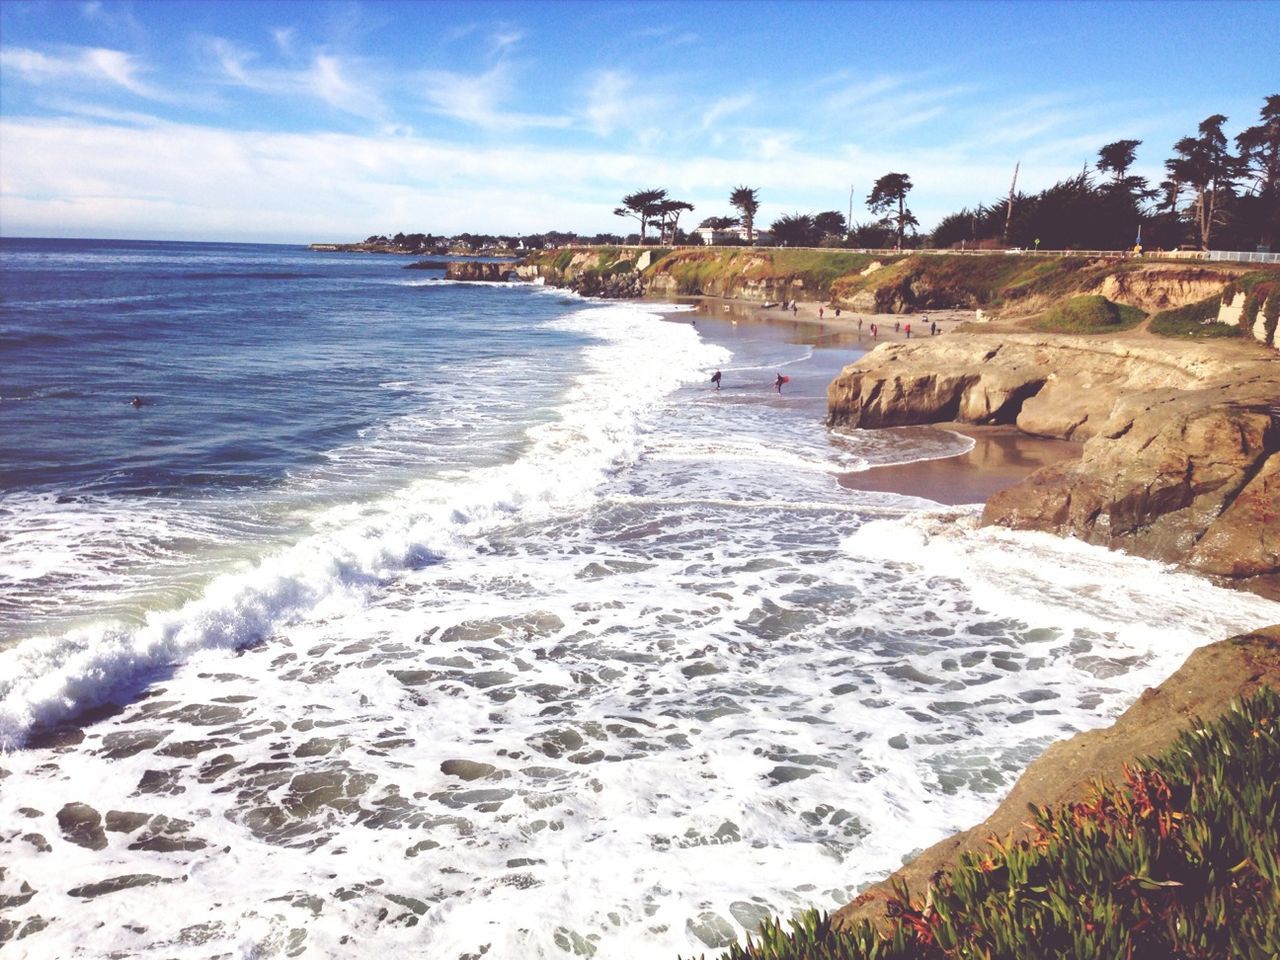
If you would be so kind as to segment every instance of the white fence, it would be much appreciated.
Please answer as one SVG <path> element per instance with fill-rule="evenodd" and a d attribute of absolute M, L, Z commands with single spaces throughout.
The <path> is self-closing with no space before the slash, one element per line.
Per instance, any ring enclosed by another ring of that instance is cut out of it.
<path fill-rule="evenodd" d="M 1280 253 L 1258 252 L 1209 251 L 1200 253 L 1203 259 L 1213 261 L 1227 261 L 1257 263 L 1280 264 Z"/>
<path fill-rule="evenodd" d="M 891 249 L 832 247 L 777 247 L 714 246 L 686 244 L 664 247 L 675 250 L 745 250 L 749 249 L 770 250 L 809 250 L 834 253 L 873 254 L 879 256 L 903 256 L 912 254 L 962 256 L 1008 255 L 1045 258 L 1123 259 L 1138 258 L 1146 260 L 1172 259 L 1280 264 L 1280 253 L 1184 250 L 1174 251 L 1146 251 L 1142 254 L 1134 254 L 1132 249 L 1118 250 L 1043 250 L 1011 248 L 1007 249 Z M 659 245 L 651 244 L 646 246 L 628 245 L 615 245 L 622 249 L 653 249 Z M 598 245 L 572 244 L 566 248 L 579 249 L 590 249 Z"/>

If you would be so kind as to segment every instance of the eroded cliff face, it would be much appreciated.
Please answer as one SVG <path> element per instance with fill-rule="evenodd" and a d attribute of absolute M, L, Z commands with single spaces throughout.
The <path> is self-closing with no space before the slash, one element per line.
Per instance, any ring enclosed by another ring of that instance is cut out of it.
<path fill-rule="evenodd" d="M 1245 272 L 1246 268 L 1223 264 L 1203 267 L 1172 264 L 1153 264 L 1142 269 L 1116 273 L 1106 277 L 1089 292 L 1099 294 L 1114 302 L 1136 306 L 1149 313 L 1192 304 L 1221 293 L 1227 284 Z"/>
<path fill-rule="evenodd" d="M 983 523 L 1059 533 L 1226 578 L 1272 595 L 1280 589 L 1280 361 L 1271 352 L 1243 343 L 1202 344 L 1034 335 L 964 335 L 881 346 L 841 373 L 828 390 L 829 424 L 838 427 L 876 427 L 949 421 L 1013 424 L 1034 435 L 1085 441 L 1080 458 L 1047 467 L 991 498 L 984 509 Z"/>

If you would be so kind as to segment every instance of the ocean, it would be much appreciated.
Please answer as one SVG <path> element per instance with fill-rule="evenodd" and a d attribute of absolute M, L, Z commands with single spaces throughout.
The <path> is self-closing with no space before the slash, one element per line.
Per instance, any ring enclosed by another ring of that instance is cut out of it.
<path fill-rule="evenodd" d="M 792 324 L 759 325 L 642 302 L 591 301 L 535 284 L 456 283 L 395 258 L 259 245 L 2 239 L 0 247 L 0 936 L 6 957 L 201 957 L 662 958 L 713 953 L 772 915 L 839 906 L 915 851 L 982 819 L 1048 742 L 1108 722 L 1200 644 L 1280 619 L 1280 606 L 1147 561 L 1049 536 L 979 528 L 977 505 L 949 507 L 899 493 L 842 488 L 841 473 L 962 453 L 973 441 L 941 429 L 829 432 L 824 425 L 826 383 L 860 353 L 857 344 Z"/>

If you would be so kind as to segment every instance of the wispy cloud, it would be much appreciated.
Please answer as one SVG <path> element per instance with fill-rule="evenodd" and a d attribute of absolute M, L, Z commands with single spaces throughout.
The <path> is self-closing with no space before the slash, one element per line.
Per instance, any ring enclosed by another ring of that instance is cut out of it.
<path fill-rule="evenodd" d="M 583 113 L 590 127 L 600 136 L 608 136 L 631 115 L 635 82 L 633 76 L 620 71 L 607 70 L 596 73 L 590 81 Z"/>
<path fill-rule="evenodd" d="M 209 46 L 225 81 L 265 94 L 280 97 L 306 97 L 319 100 L 339 111 L 372 119 L 385 120 L 387 111 L 377 91 L 369 84 L 354 80 L 355 76 L 369 74 L 364 65 L 330 52 L 314 52 L 303 65 L 280 67 L 258 66 L 258 54 L 240 48 L 222 38 L 211 38 Z"/>
<path fill-rule="evenodd" d="M 703 113 L 701 124 L 703 130 L 713 129 L 718 122 L 751 106 L 755 99 L 752 95 L 743 94 L 718 99 Z"/>
<path fill-rule="evenodd" d="M 659 46 L 668 49 L 693 45 L 701 41 L 701 37 L 697 33 L 689 31 L 679 31 L 667 26 L 659 26 L 655 27 L 647 27 L 633 32 L 632 37 L 638 40 L 653 41 L 659 41 Z"/>
<path fill-rule="evenodd" d="M 428 107 L 433 112 L 472 125 L 491 130 L 510 130 L 522 128 L 565 128 L 571 120 L 566 116 L 528 114 L 505 109 L 505 105 L 516 88 L 514 68 L 505 60 L 478 74 L 468 74 L 442 70 L 428 71 L 420 75 L 418 83 Z"/>
<path fill-rule="evenodd" d="M 74 82 L 97 83 L 106 82 L 139 96 L 151 99 L 164 99 L 162 92 L 146 83 L 141 76 L 146 70 L 140 60 L 132 54 L 119 50 L 96 47 L 81 47 L 63 48 L 57 55 L 30 49 L 5 47 L 0 49 L 0 68 L 34 85 Z"/>

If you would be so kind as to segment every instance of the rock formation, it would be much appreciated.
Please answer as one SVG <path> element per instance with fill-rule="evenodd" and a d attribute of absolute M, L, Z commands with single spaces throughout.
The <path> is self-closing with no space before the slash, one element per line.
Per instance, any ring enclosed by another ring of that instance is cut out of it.
<path fill-rule="evenodd" d="M 506 262 L 452 261 L 447 264 L 446 271 L 446 279 L 476 281 L 504 282 L 510 280 L 515 273 L 515 269 L 512 263 Z"/>
<path fill-rule="evenodd" d="M 1010 423 L 1033 435 L 1085 441 L 1081 458 L 1046 467 L 989 500 L 982 522 L 1059 533 L 1231 579 L 1273 596 L 1280 588 L 1280 356 L 1246 343 L 1207 343 L 1011 334 L 977 334 L 882 345 L 841 373 L 828 390 L 829 423 L 834 426 L 877 427 L 937 422 Z"/>
<path fill-rule="evenodd" d="M 1030 765 L 995 812 L 981 824 L 930 847 L 889 878 L 871 887 L 835 914 L 836 924 L 851 924 L 860 919 L 880 920 L 894 880 L 906 881 L 914 896 L 923 896 L 933 874 L 957 863 L 962 853 L 983 848 L 990 837 L 1022 839 L 1028 835 L 1027 803 L 1048 806 L 1086 799 L 1093 779 L 1122 780 L 1124 764 L 1161 752 L 1196 718 L 1209 722 L 1226 711 L 1232 701 L 1246 697 L 1265 684 L 1280 691 L 1280 626 L 1275 626 L 1205 646 L 1192 653 L 1182 667 L 1159 686 L 1147 690 L 1111 727 L 1079 734 L 1052 745 Z"/>

